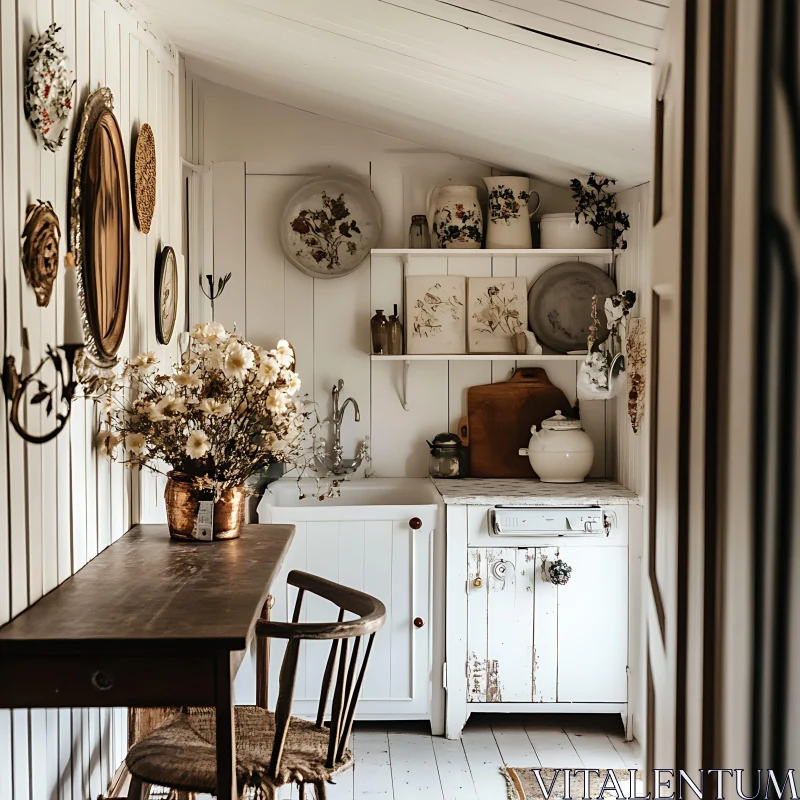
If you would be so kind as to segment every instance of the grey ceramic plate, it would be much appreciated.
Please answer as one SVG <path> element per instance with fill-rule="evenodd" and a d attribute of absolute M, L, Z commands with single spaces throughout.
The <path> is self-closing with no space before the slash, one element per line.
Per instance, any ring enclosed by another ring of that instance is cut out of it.
<path fill-rule="evenodd" d="M 598 295 L 598 314 L 600 321 L 599 341 L 604 341 L 608 337 L 604 309 L 605 299 L 617 292 L 614 282 L 602 269 L 586 263 L 574 261 L 556 265 L 548 269 L 538 278 L 529 291 L 529 325 L 543 345 L 559 352 L 581 349 L 585 349 L 591 321 L 592 295 Z"/>

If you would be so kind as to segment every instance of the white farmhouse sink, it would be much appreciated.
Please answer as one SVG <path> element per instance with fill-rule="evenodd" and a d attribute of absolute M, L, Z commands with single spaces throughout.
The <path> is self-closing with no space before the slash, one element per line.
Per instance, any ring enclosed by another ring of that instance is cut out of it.
<path fill-rule="evenodd" d="M 344 481 L 340 487 L 340 494 L 320 501 L 316 495 L 316 483 L 312 480 L 304 479 L 299 482 L 290 478 L 284 478 L 269 485 L 259 506 L 259 514 L 262 522 L 270 521 L 264 518 L 268 507 L 293 508 L 314 508 L 323 511 L 328 508 L 336 507 L 371 506 L 398 506 L 442 503 L 441 497 L 432 482 L 426 478 L 363 478 Z M 300 499 L 300 493 L 305 495 L 305 499 Z"/>

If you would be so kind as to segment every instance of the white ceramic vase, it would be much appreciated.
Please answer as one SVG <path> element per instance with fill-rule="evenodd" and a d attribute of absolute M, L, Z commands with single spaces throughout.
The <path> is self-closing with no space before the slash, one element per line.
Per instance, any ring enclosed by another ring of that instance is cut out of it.
<path fill-rule="evenodd" d="M 476 187 L 465 185 L 435 186 L 431 191 L 428 198 L 429 219 L 432 224 L 432 232 L 439 248 L 456 249 L 480 249 L 483 244 L 483 216 Z"/>
<path fill-rule="evenodd" d="M 534 192 L 536 205 L 531 205 L 530 179 L 524 177 L 512 176 L 492 176 L 483 179 L 488 191 L 488 209 L 489 217 L 486 234 L 486 248 L 491 249 L 528 249 L 532 247 L 531 225 L 530 220 L 532 216 L 538 209 L 540 202 L 539 194 Z"/>

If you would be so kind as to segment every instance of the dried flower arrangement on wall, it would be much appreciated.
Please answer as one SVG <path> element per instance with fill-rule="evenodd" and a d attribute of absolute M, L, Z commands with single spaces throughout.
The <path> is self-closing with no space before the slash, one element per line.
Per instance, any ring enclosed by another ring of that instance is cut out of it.
<path fill-rule="evenodd" d="M 646 318 L 637 317 L 630 320 L 626 343 L 627 355 L 628 411 L 633 432 L 638 433 L 644 412 L 646 361 L 647 356 L 646 323 Z"/>

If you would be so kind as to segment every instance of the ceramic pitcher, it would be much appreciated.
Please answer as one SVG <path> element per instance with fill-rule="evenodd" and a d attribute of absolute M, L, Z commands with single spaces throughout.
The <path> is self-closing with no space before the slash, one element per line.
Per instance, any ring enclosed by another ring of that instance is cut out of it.
<path fill-rule="evenodd" d="M 510 176 L 494 176 L 483 179 L 488 191 L 488 206 L 489 218 L 486 234 L 486 247 L 490 249 L 528 249 L 532 247 L 532 242 L 530 218 L 538 209 L 540 202 L 538 193 L 530 191 L 530 180 L 524 177 Z M 531 194 L 535 195 L 535 205 L 531 206 Z"/>
<path fill-rule="evenodd" d="M 438 247 L 453 249 L 480 249 L 483 243 L 483 216 L 476 187 L 463 185 L 434 186 L 428 197 L 429 218 L 432 223 L 432 231 L 436 238 Z"/>

